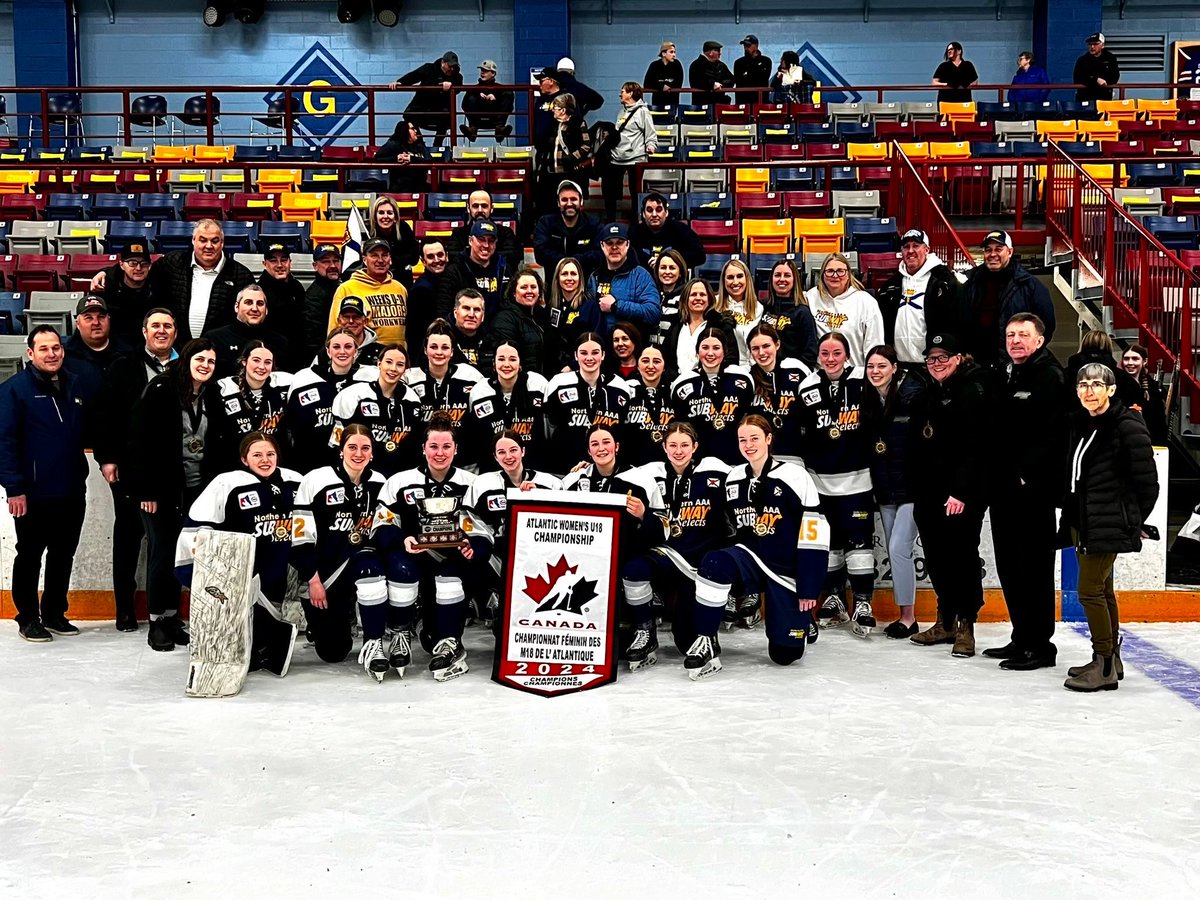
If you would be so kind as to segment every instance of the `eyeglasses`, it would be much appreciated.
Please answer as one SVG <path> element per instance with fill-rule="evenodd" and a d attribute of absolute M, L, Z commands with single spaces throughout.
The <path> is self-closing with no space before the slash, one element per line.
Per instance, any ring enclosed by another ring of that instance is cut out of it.
<path fill-rule="evenodd" d="M 940 367 L 948 364 L 952 357 L 948 355 L 935 355 L 926 358 L 926 365 L 929 366 Z"/>
<path fill-rule="evenodd" d="M 1109 386 L 1103 381 L 1096 380 L 1094 381 L 1085 381 L 1077 383 L 1076 388 L 1078 393 L 1089 393 L 1087 392 L 1097 393 L 1101 392 Z"/>
<path fill-rule="evenodd" d="M 122 265 L 137 269 L 143 268 L 147 268 L 151 265 L 148 261 L 139 259 L 127 259 L 122 261 Z"/>
<path fill-rule="evenodd" d="M 825 275 L 829 277 L 841 278 L 847 276 L 849 273 L 848 269 L 825 269 Z"/>

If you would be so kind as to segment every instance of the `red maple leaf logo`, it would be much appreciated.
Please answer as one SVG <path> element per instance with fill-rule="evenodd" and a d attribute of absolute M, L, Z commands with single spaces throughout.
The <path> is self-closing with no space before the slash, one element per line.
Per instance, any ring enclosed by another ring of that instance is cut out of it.
<path fill-rule="evenodd" d="M 526 577 L 525 593 L 536 603 L 540 603 L 552 590 L 557 581 L 564 575 L 569 573 L 574 574 L 577 570 L 578 566 L 569 566 L 564 556 L 560 555 L 559 561 L 548 567 L 548 579 Z"/>

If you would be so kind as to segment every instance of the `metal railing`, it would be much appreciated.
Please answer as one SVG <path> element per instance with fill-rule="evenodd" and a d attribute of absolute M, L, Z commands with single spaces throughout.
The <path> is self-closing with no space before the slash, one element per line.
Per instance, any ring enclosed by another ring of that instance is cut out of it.
<path fill-rule="evenodd" d="M 1200 342 L 1200 275 L 1187 268 L 1176 254 L 1169 250 L 1114 198 L 1110 190 L 1052 142 L 1048 150 L 1045 194 L 1047 231 L 1051 238 L 1060 240 L 1072 248 L 1076 282 L 1082 288 L 1099 287 L 1105 304 L 1112 307 L 1114 329 L 1136 329 L 1139 341 L 1149 348 L 1152 362 L 1176 371 L 1182 393 L 1193 402 L 1193 418 L 1200 414 L 1200 381 L 1194 347 Z"/>
<path fill-rule="evenodd" d="M 942 207 L 941 199 L 933 196 L 926 184 L 926 179 L 898 146 L 894 157 L 892 197 L 895 203 L 896 216 L 905 229 L 919 228 L 927 233 L 930 248 L 955 272 L 965 272 L 974 266 L 974 259 L 956 231 L 951 226 Z"/>

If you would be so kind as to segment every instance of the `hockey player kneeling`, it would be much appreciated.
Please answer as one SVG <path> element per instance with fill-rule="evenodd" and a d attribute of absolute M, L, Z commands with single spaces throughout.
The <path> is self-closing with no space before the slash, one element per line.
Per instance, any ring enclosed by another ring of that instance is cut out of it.
<path fill-rule="evenodd" d="M 357 607 L 364 622 L 371 617 L 370 607 L 382 610 L 388 598 L 382 563 L 368 539 L 378 499 L 386 479 L 370 466 L 374 454 L 370 427 L 362 424 L 349 424 L 341 431 L 339 464 L 320 467 L 305 475 L 295 494 L 290 559 L 301 579 L 308 583 L 308 596 L 303 600 L 308 633 L 318 655 L 324 662 L 337 663 L 346 659 L 353 647 L 352 628 Z M 395 667 L 402 676 L 409 661 L 409 648 L 406 639 L 389 658 L 373 658 L 372 674 L 380 681 L 389 667 Z M 364 641 L 364 657 L 369 653 Z"/>
<path fill-rule="evenodd" d="M 176 574 L 183 585 L 192 587 L 195 575 L 204 596 L 195 598 L 201 615 L 192 628 L 192 662 L 187 693 L 199 696 L 224 696 L 237 693 L 248 670 L 265 669 L 283 677 L 289 668 L 297 627 L 282 621 L 278 611 L 286 594 L 294 490 L 300 479 L 298 473 L 277 467 L 278 445 L 273 437 L 255 431 L 243 438 L 238 452 L 244 469 L 220 474 L 200 493 L 188 512 L 176 549 Z M 259 584 L 256 592 L 245 588 L 245 553 L 237 551 L 235 542 L 223 542 L 219 534 L 227 531 L 253 537 L 252 572 Z M 229 661 L 231 645 L 241 649 L 243 664 L 225 668 L 215 682 L 202 674 L 213 660 Z M 214 553 L 222 555 L 225 574 L 221 584 L 212 578 Z M 251 641 L 243 640 L 246 615 L 251 617 Z M 202 530 L 211 532 L 201 542 L 197 536 Z M 202 554 L 198 561 L 194 555 L 198 547 Z M 197 574 L 197 561 L 204 568 Z"/>
<path fill-rule="evenodd" d="M 457 448 L 454 421 L 447 414 L 435 411 L 427 427 L 422 450 L 425 462 L 389 477 L 381 492 L 371 535 L 384 564 L 387 584 L 387 605 L 362 606 L 363 653 L 360 658 L 368 672 L 380 681 L 399 642 L 409 643 L 418 611 L 417 603 L 422 582 L 433 583 L 435 597 L 421 596 L 422 642 L 431 651 L 430 670 L 438 682 L 457 678 L 469 670 L 462 640 L 467 614 L 466 588 L 479 589 L 486 583 L 488 560 L 492 547 L 492 533 L 486 524 L 463 500 L 476 476 L 454 465 Z M 421 542 L 429 508 L 424 500 L 455 499 L 462 540 L 451 546 L 428 550 Z"/>
<path fill-rule="evenodd" d="M 743 418 L 737 429 L 739 450 L 746 462 L 733 468 L 725 480 L 725 500 L 735 527 L 735 544 L 725 549 L 708 552 L 700 563 L 696 585 L 695 626 L 696 638 L 685 657 L 685 667 L 693 680 L 710 676 L 721 669 L 717 632 L 730 594 L 760 593 L 764 595 L 770 659 L 785 666 L 804 656 L 811 615 L 825 578 L 829 548 L 829 527 L 819 508 L 819 498 L 813 481 L 804 468 L 771 457 L 772 427 L 765 418 L 754 413 Z"/>

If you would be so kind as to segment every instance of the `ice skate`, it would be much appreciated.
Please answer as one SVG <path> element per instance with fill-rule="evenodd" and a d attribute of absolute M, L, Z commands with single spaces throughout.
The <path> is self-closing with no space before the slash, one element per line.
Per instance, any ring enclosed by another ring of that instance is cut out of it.
<path fill-rule="evenodd" d="M 410 639 L 409 634 L 403 630 L 398 630 L 384 636 L 388 641 L 388 661 L 391 668 L 397 670 L 398 674 L 402 677 L 411 660 Z"/>
<path fill-rule="evenodd" d="M 838 627 L 850 621 L 850 617 L 842 598 L 836 595 L 829 595 L 818 611 L 819 624 L 824 628 Z"/>
<path fill-rule="evenodd" d="M 440 682 L 452 680 L 465 674 L 469 671 L 465 648 L 459 639 L 450 637 L 438 641 L 433 648 L 429 668 L 435 680 Z"/>
<path fill-rule="evenodd" d="M 852 631 L 854 635 L 864 638 L 868 637 L 877 624 L 876 620 L 873 614 L 872 606 L 870 600 L 860 599 L 856 600 L 852 620 Z"/>
<path fill-rule="evenodd" d="M 701 635 L 695 640 L 689 649 L 684 661 L 685 668 L 690 679 L 694 681 L 709 677 L 715 674 L 723 668 L 719 658 L 720 650 L 718 638 Z"/>
<path fill-rule="evenodd" d="M 380 638 L 365 640 L 357 660 L 364 666 L 365 671 L 373 677 L 377 683 L 382 683 L 389 666 L 388 658 L 383 649 L 383 643 Z"/>
<path fill-rule="evenodd" d="M 737 609 L 737 615 L 736 624 L 739 629 L 752 629 L 762 621 L 761 604 L 761 596 L 757 594 L 752 594 L 738 600 Z"/>
<path fill-rule="evenodd" d="M 731 630 L 737 623 L 738 615 L 738 607 L 736 598 L 732 597 L 727 598 L 722 620 L 722 627 L 727 631 Z"/>
<path fill-rule="evenodd" d="M 626 653 L 630 672 L 636 672 L 657 664 L 657 656 L 658 642 L 654 630 L 647 625 L 642 625 L 636 629 L 631 643 Z"/>
<path fill-rule="evenodd" d="M 806 642 L 810 645 L 816 642 L 819 638 L 820 629 L 816 619 L 811 619 L 807 629 Z"/>

